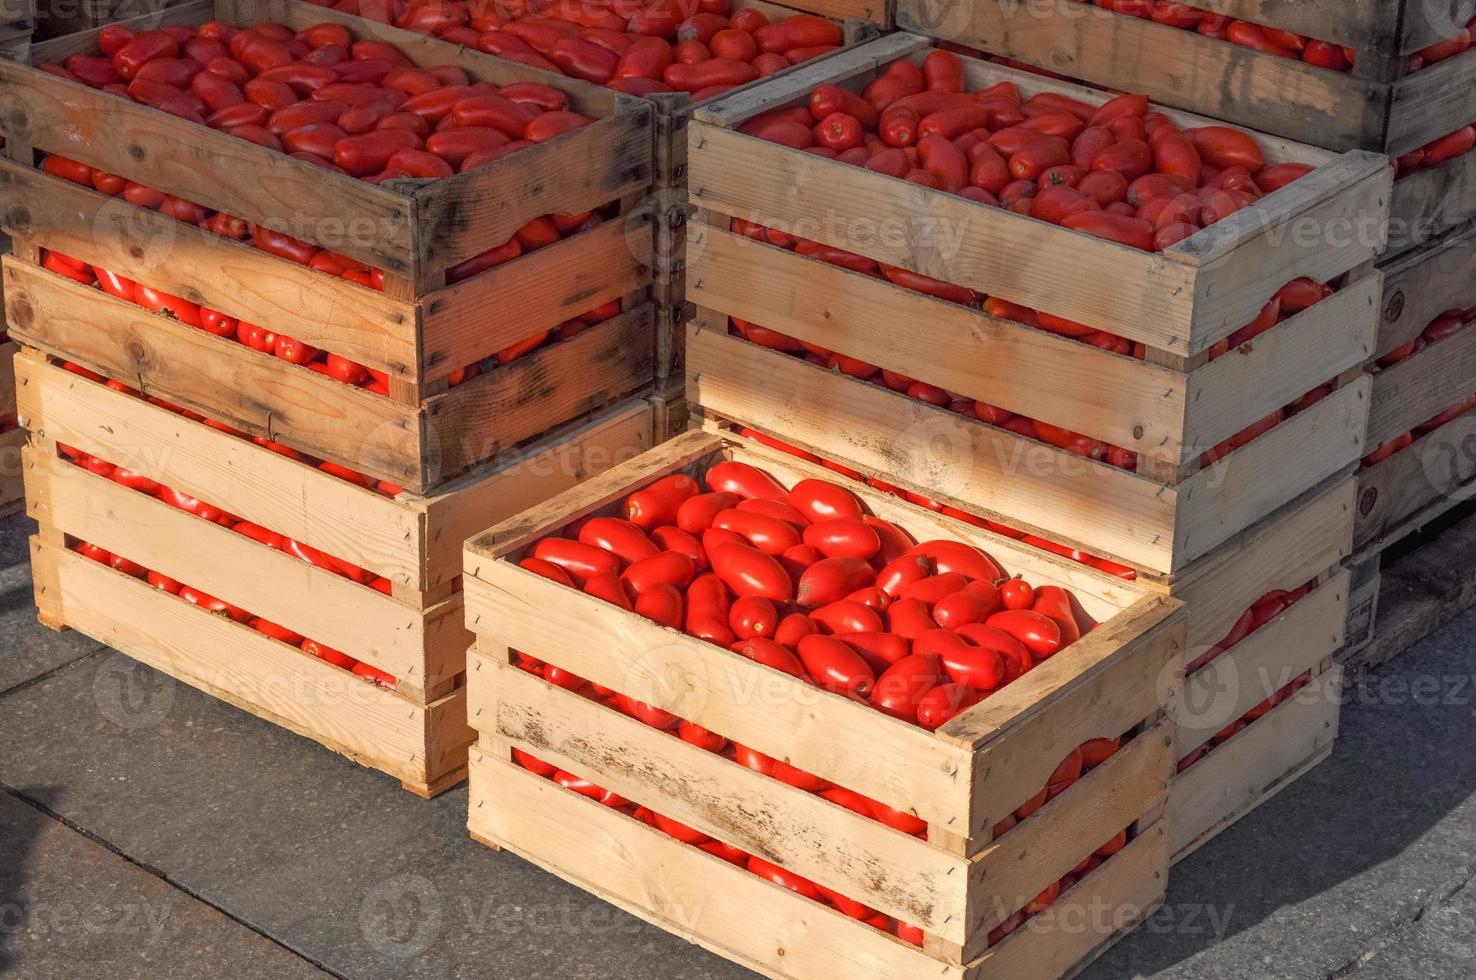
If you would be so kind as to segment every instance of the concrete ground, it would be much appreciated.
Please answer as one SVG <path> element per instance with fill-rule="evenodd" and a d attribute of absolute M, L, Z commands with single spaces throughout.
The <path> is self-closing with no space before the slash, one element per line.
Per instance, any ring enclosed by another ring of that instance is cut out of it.
<path fill-rule="evenodd" d="M 425 803 L 393 781 L 142 667 L 75 633 L 55 634 L 35 625 L 25 554 L 29 523 L 16 517 L 0 525 L 0 975 L 43 978 L 283 977 L 714 979 L 752 975 L 619 912 L 515 858 L 474 845 L 465 834 L 466 787 Z M 1097 962 L 1086 977 L 1245 978 L 1470 978 L 1476 968 L 1476 614 L 1436 634 L 1353 690 L 1334 757 L 1173 870 L 1165 910 Z"/>

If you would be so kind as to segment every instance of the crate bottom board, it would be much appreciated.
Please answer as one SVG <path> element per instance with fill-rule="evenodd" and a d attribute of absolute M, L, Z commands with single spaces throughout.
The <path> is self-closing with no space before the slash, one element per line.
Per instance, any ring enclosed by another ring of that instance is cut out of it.
<path fill-rule="evenodd" d="M 76 630 L 144 664 L 268 722 L 312 740 L 353 761 L 397 778 L 408 791 L 429 799 L 466 779 L 466 755 L 474 734 L 465 724 L 465 688 L 428 705 L 419 705 L 222 617 L 196 610 L 178 599 L 54 544 L 32 538 L 32 567 L 46 566 L 59 593 L 43 604 L 57 613 L 39 617 L 46 626 Z M 273 687 L 285 687 L 287 696 L 271 698 Z"/>
<path fill-rule="evenodd" d="M 1169 825 L 1173 863 L 1179 863 L 1330 756 L 1338 731 L 1342 669 L 1336 666 L 1311 681 L 1297 696 L 1277 707 L 1176 778 L 1171 785 L 1164 819 Z"/>
<path fill-rule="evenodd" d="M 951 964 L 671 838 L 634 819 L 563 789 L 474 745 L 470 752 L 471 792 L 468 826 L 472 838 L 500 850 L 509 850 L 550 873 L 655 926 L 774 980 L 801 980 L 850 974 L 893 980 L 926 975 L 953 980 L 1047 980 L 1074 975 L 1161 906 L 1167 878 L 1168 830 L 1161 819 L 1034 921 L 967 966 Z M 588 844 L 576 855 L 558 842 L 574 832 Z M 1090 915 L 1106 908 L 1114 913 L 1107 922 Z M 1085 915 L 1090 925 L 1083 929 L 1076 915 Z M 1063 920 L 1058 928 L 1050 927 L 1056 914 Z"/>
<path fill-rule="evenodd" d="M 1395 659 L 1437 630 L 1476 605 L 1476 565 L 1469 559 L 1476 550 L 1476 504 L 1465 498 L 1452 504 L 1444 513 L 1429 518 L 1436 526 L 1428 530 L 1428 537 L 1407 537 L 1389 549 L 1363 555 L 1355 569 L 1355 586 L 1349 620 L 1347 645 L 1336 655 L 1350 676 L 1360 676 Z"/>

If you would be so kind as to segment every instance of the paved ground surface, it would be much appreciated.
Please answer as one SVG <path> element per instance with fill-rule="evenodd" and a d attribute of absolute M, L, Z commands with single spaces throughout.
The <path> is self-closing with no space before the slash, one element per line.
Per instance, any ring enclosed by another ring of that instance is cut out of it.
<path fill-rule="evenodd" d="M 35 625 L 25 564 L 27 521 L 0 522 L 0 975 L 45 978 L 269 977 L 542 978 L 619 980 L 733 978 L 752 975 L 601 904 L 512 856 L 495 854 L 466 839 L 464 787 L 428 803 L 405 794 L 396 783 L 152 672 L 73 633 L 56 635 Z M 1086 975 L 1091 978 L 1470 978 L 1476 970 L 1476 615 L 1438 633 L 1354 690 L 1334 757 L 1174 870 L 1165 911 L 1107 954 Z"/>

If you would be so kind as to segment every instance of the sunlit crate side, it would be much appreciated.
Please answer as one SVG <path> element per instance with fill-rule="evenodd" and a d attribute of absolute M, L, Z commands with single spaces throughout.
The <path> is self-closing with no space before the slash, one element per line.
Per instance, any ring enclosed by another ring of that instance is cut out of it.
<path fill-rule="evenodd" d="M 1476 88 L 1468 83 L 1476 64 L 1476 50 L 1406 75 L 1407 56 L 1462 28 L 1476 12 L 1470 0 L 1448 5 L 1333 0 L 1287 4 L 1253 0 L 1229 4 L 1203 2 L 1216 13 L 1246 19 L 1359 49 L 1354 71 L 1345 74 L 1136 17 L 1076 3 L 1037 5 L 1018 3 L 937 4 L 926 0 L 898 0 L 897 26 L 1120 91 L 1142 92 L 1167 104 L 1338 150 L 1361 148 L 1401 156 L 1476 118 Z"/>
<path fill-rule="evenodd" d="M 758 112 L 805 101 L 815 84 L 830 83 L 860 89 L 892 60 L 926 58 L 928 39 L 899 33 L 840 54 L 819 65 L 774 79 L 756 92 L 699 111 L 689 131 L 690 199 L 710 223 L 736 218 L 797 229 L 804 237 L 1113 332 L 1174 356 L 1191 358 L 1253 320 L 1270 296 L 1291 279 L 1303 275 L 1327 282 L 1372 260 L 1386 242 L 1391 169 L 1383 156 L 1359 151 L 1336 154 L 1256 133 L 1270 162 L 1297 161 L 1316 166 L 1316 171 L 1159 254 L 1145 252 L 742 134 L 736 128 Z M 1010 80 L 1027 92 L 1052 91 L 1100 105 L 1110 94 L 965 57 L 965 71 L 972 88 Z M 1181 125 L 1201 125 L 1210 121 L 1169 109 L 1167 115 Z"/>
<path fill-rule="evenodd" d="M 1197 762 L 1174 780 L 1165 814 L 1173 863 L 1178 863 L 1326 759 L 1332 752 L 1339 730 L 1343 667 L 1335 666 L 1315 676 L 1303 689 Z"/>
<path fill-rule="evenodd" d="M 563 789 L 475 745 L 471 748 L 471 837 L 491 847 L 508 850 L 633 915 L 760 974 L 782 980 L 822 980 L 842 974 L 900 980 L 923 976 L 952 980 L 1058 980 L 1079 971 L 1160 907 L 1167 876 L 1168 838 L 1164 820 L 1154 824 L 1094 872 L 1060 896 L 1052 907 L 967 966 L 948 962 L 669 837 L 644 823 Z M 588 844 L 575 850 L 555 843 L 561 835 L 574 835 Z"/>
<path fill-rule="evenodd" d="M 1186 360 L 1155 349 L 1147 360 L 1128 357 L 911 290 L 715 227 L 698 225 L 691 228 L 693 283 L 691 298 L 704 313 L 701 322 L 721 330 L 731 316 L 980 401 L 1069 429 L 1138 453 L 1141 470 L 1173 484 L 1193 474 L 1196 460 L 1207 450 L 1319 386 L 1362 364 L 1372 353 L 1381 305 L 1381 275 L 1375 270 L 1353 270 L 1337 293 L 1210 363 L 1204 353 Z M 903 324 L 928 324 L 927 343 L 921 345 Z"/>
<path fill-rule="evenodd" d="M 123 453 L 115 462 L 256 523 L 388 578 L 397 594 L 415 598 L 448 594 L 461 573 L 463 541 L 492 522 L 532 506 L 634 456 L 651 445 L 653 409 L 648 400 L 634 399 L 609 409 L 592 420 L 555 429 L 549 439 L 498 464 L 484 467 L 428 497 L 406 492 L 391 498 L 48 364 L 36 351 L 18 358 L 20 415 L 37 436 L 109 459 L 109 453 Z"/>
<path fill-rule="evenodd" d="M 472 734 L 465 724 L 465 687 L 428 704 L 420 704 L 222 616 L 211 614 L 134 578 L 89 559 L 48 538 L 45 528 L 30 540 L 33 572 L 48 583 L 46 597 L 59 624 L 74 629 L 178 680 L 400 780 L 407 790 L 428 798 L 465 779 L 466 753 Z"/>
<path fill-rule="evenodd" d="M 1363 456 L 1370 379 L 1357 376 L 1323 400 L 1183 480 L 1169 483 L 1074 455 L 1042 443 L 728 335 L 694 327 L 688 333 L 688 398 L 710 421 L 742 424 L 925 496 L 1137 568 L 1168 574 L 1177 572 Z"/>
<path fill-rule="evenodd" d="M 1159 596 L 1144 605 L 1138 589 L 1117 579 L 1035 553 L 863 487 L 856 490 L 877 513 L 923 538 L 956 537 L 979 543 L 1013 572 L 1071 588 L 1103 626 L 973 711 L 931 734 L 755 666 L 752 662 L 533 576 L 514 561 L 533 540 L 587 514 L 610 511 L 631 489 L 678 469 L 698 473 L 723 457 L 754 462 L 786 482 L 830 472 L 742 440 L 691 432 L 467 543 L 467 624 L 480 637 L 469 675 L 471 724 L 541 757 L 568 758 L 570 769 L 725 840 L 774 856 L 777 862 L 921 925 L 968 963 L 980 951 L 987 930 L 1072 867 L 1082 854 L 1058 868 L 1019 863 L 1018 849 L 1056 839 L 1061 861 L 1089 828 L 1066 831 L 1082 814 L 1062 796 L 1061 815 L 993 843 L 988 829 L 1035 790 L 1060 758 L 1089 737 L 1112 737 L 1154 722 L 1161 705 L 1174 699 L 1183 625 L 1176 602 Z M 921 817 L 933 826 L 928 843 L 889 831 L 793 789 L 671 740 L 597 705 L 575 704 L 543 681 L 506 666 L 509 647 L 557 665 Z M 1171 751 L 1171 736 L 1162 722 L 1079 786 L 1102 826 L 1154 818 L 1163 778 L 1158 753 Z M 885 841 L 886 877 L 861 875 L 857 847 Z M 743 830 L 722 817 L 761 799 L 774 815 Z M 876 757 L 862 767 L 843 748 L 856 736 L 880 747 Z M 745 699 L 756 683 L 775 695 L 757 715 Z M 1019 889 L 1020 901 L 1002 909 L 987 902 L 985 876 L 1008 903 Z M 817 851 L 811 826 L 845 826 Z M 703 792 L 668 785 L 657 773 L 683 778 L 687 771 Z M 631 762 L 648 756 L 667 760 L 649 767 Z M 797 828 L 770 835 L 773 825 Z"/>

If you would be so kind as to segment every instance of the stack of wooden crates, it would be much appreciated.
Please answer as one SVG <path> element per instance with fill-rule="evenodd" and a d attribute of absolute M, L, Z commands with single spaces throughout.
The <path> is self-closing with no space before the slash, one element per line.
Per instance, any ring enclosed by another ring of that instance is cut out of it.
<path fill-rule="evenodd" d="M 453 64 L 499 85 L 529 79 L 557 83 L 594 123 L 483 168 L 439 181 L 375 186 L 13 62 L 0 63 L 0 83 L 16 94 L 2 119 L 9 160 L 0 165 L 1 220 L 16 244 L 3 269 L 20 415 L 31 436 L 25 452 L 26 509 L 41 524 L 32 549 L 37 604 L 44 623 L 80 630 L 166 673 L 393 776 L 424 796 L 464 780 L 468 743 L 460 553 L 465 537 L 646 449 L 657 435 L 650 223 L 625 220 L 649 194 L 653 172 L 650 104 L 476 53 L 422 43 L 401 48 L 418 65 Z M 282 228 L 385 272 L 383 292 L 308 268 L 43 172 L 37 161 L 51 152 L 268 228 Z M 388 375 L 388 395 L 374 394 L 135 305 L 42 266 L 51 251 L 344 356 Z M 599 209 L 605 223 L 448 286 L 445 270 L 504 242 L 533 217 Z M 452 387 L 449 375 L 529 336 L 614 301 L 621 312 L 589 329 Z M 170 7 L 163 23 L 257 23 L 264 8 L 222 1 Z M 36 45 L 30 65 L 96 49 L 95 31 Z M 286 0 L 264 12 L 295 31 L 323 21 L 321 7 Z M 193 588 L 194 605 L 135 576 L 144 569 Z M 278 627 L 271 635 L 210 608 L 212 597 Z M 147 480 L 174 489 L 189 512 L 134 488 Z M 333 663 L 278 638 L 296 635 L 342 653 Z M 83 541 L 112 563 L 94 561 L 75 550 Z M 114 465 L 134 472 L 129 485 L 108 477 Z M 250 535 L 227 529 L 238 520 L 257 526 Z M 296 553 L 269 546 L 286 536 Z"/>
<path fill-rule="evenodd" d="M 1149 910 L 1161 894 L 1169 867 L 1328 755 L 1336 736 L 1349 578 L 1357 462 L 1363 455 L 1383 279 L 1373 262 L 1386 243 L 1392 171 L 1380 153 L 1333 152 L 1258 133 L 1269 160 L 1311 163 L 1317 171 L 1236 219 L 1157 254 L 1146 254 L 742 134 L 739 125 L 764 111 L 804 102 L 822 82 L 860 89 L 898 58 L 922 62 L 932 39 L 895 33 L 696 111 L 688 127 L 687 299 L 695 305 L 685 338 L 687 392 L 697 431 L 468 543 L 468 611 L 479 646 L 471 661 L 472 830 L 652 921 L 768 975 L 809 979 L 854 969 L 881 976 L 1059 976 L 1075 970 L 1113 939 L 1113 931 L 1027 930 L 990 948 L 983 936 L 997 920 L 981 913 L 1017 853 L 959 810 L 893 768 L 963 747 L 972 758 L 940 768 L 973 773 L 974 818 L 989 814 L 980 787 L 1003 765 L 1039 765 L 1016 739 L 1029 728 L 1060 744 L 1107 725 L 1097 711 L 1110 704 L 1165 732 L 1165 755 L 1140 761 L 1152 779 L 1114 792 L 1136 816 L 1135 860 L 1062 896 L 1063 909 L 1094 901 Z M 845 764 L 829 740 L 856 730 L 844 706 L 752 723 L 721 692 L 750 683 L 742 661 L 541 581 L 515 564 L 530 541 L 590 514 L 605 513 L 632 487 L 721 458 L 750 459 L 785 477 L 836 474 L 773 448 L 776 442 L 910 494 L 913 504 L 855 487 L 878 512 L 911 527 L 977 541 L 1007 562 L 1043 569 L 1102 604 L 1115 649 L 1091 651 L 1108 673 L 979 708 L 914 745 L 893 731 L 872 774 Z M 606 685 L 632 679 L 609 664 L 642 653 L 647 686 L 630 694 L 837 782 L 912 806 L 930 826 L 926 847 L 895 833 L 863 846 L 863 827 L 663 737 L 508 666 L 512 649 Z M 921 952 L 735 872 L 623 816 L 538 779 L 510 761 L 516 748 L 924 928 Z M 730 335 L 734 318 L 1138 453 L 1136 472 L 1093 461 Z M 1142 359 L 1120 356 L 751 240 L 731 225 L 768 220 L 817 242 L 1117 333 L 1146 347 Z M 1249 321 L 1284 284 L 1303 275 L 1337 287 L 1331 296 L 1212 363 L 1208 350 Z M 1003 81 L 1101 104 L 1109 94 L 966 58 L 970 90 Z M 1326 396 L 1209 466 L 1205 451 L 1319 387 Z M 1184 661 L 1160 650 L 1166 619 L 1144 618 L 1150 596 L 1185 606 Z M 1184 686 L 1154 697 L 1169 717 L 1156 723 L 1148 705 L 1106 694 L 1148 685 L 1149 663 Z M 963 893 L 916 900 L 943 853 L 962 859 Z M 1207 658 L 1265 596 L 1295 596 L 1221 656 Z M 740 839 L 723 813 L 762 795 L 764 818 Z M 573 834 L 610 843 L 574 857 L 557 842 Z M 853 846 L 887 856 L 887 871 L 868 877 Z M 981 518 L 1033 536 L 1023 541 L 978 529 Z M 1366 234 L 1286 235 L 1306 223 Z M 544 604 L 568 608 L 565 616 L 516 615 Z M 1164 108 L 1180 127 L 1211 121 Z M 1064 796 L 1051 833 L 1074 819 Z M 1273 696 L 1310 677 L 1294 698 Z"/>

